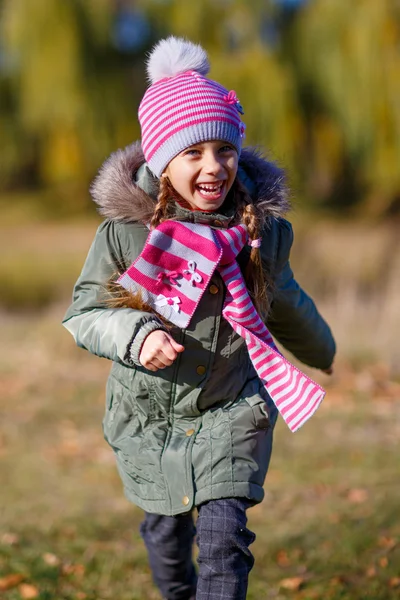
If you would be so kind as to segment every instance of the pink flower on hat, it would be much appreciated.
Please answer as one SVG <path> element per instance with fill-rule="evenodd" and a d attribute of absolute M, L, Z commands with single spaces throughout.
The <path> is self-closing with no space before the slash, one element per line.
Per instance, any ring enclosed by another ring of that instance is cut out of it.
<path fill-rule="evenodd" d="M 239 102 L 239 101 L 234 90 L 230 90 L 228 94 L 225 97 L 224 95 L 224 100 L 229 104 L 235 104 Z"/>
<path fill-rule="evenodd" d="M 224 96 L 224 100 L 229 104 L 234 105 L 236 105 L 236 108 L 240 114 L 244 114 L 244 112 L 239 100 L 237 97 L 236 93 L 234 90 L 230 90 L 228 94 Z"/>

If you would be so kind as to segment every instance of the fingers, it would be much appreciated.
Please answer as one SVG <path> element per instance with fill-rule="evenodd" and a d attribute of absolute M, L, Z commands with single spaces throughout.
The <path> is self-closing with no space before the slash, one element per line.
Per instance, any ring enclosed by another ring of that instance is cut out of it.
<path fill-rule="evenodd" d="M 169 341 L 173 349 L 178 353 L 182 352 L 184 350 L 184 346 L 183 346 L 175 341 L 170 335 L 169 337 Z"/>
<path fill-rule="evenodd" d="M 166 334 L 164 344 L 162 348 L 162 352 L 165 358 L 171 361 L 170 364 L 177 358 L 178 353 L 182 352 L 185 348 L 180 344 L 179 344 L 168 334 Z"/>
<path fill-rule="evenodd" d="M 156 371 L 160 369 L 164 369 L 167 365 L 164 364 L 155 358 L 150 362 L 148 362 L 145 364 L 142 363 L 145 368 L 152 371 Z"/>
<path fill-rule="evenodd" d="M 142 364 L 146 369 L 154 372 L 158 370 L 158 368 L 152 363 L 145 363 L 147 364 L 142 363 Z"/>
<path fill-rule="evenodd" d="M 184 347 L 176 342 L 169 334 L 162 330 L 156 330 L 148 335 L 144 342 L 140 353 L 139 360 L 143 366 L 151 371 L 156 371 L 171 365 L 178 355 L 178 353 L 183 351 Z"/>

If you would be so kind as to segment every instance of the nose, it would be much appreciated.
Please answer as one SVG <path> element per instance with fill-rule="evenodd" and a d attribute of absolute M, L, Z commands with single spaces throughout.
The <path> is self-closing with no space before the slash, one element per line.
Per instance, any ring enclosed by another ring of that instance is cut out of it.
<path fill-rule="evenodd" d="M 204 172 L 211 175 L 216 175 L 222 172 L 223 168 L 221 158 L 217 152 L 210 150 L 204 154 L 203 167 Z"/>

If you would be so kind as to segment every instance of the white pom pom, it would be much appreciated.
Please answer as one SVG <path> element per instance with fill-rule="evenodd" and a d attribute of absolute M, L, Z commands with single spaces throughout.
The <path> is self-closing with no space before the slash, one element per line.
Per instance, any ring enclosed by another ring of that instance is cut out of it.
<path fill-rule="evenodd" d="M 207 74 L 210 67 L 207 55 L 203 48 L 199 45 L 193 43 L 182 38 L 178 38 L 171 36 L 158 42 L 151 52 L 147 62 L 147 70 L 148 78 L 152 84 L 161 79 L 167 77 L 171 77 L 190 70 L 194 70 L 203 75 Z"/>

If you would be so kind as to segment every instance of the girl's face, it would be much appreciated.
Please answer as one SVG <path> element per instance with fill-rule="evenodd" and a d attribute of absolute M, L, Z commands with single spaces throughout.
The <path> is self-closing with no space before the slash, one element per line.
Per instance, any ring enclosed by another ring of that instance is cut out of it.
<path fill-rule="evenodd" d="M 235 179 L 238 167 L 238 153 L 232 145 L 223 141 L 209 141 L 196 144 L 184 150 L 170 161 L 163 175 L 168 177 L 171 184 L 176 191 L 193 209 L 214 212 L 221 207 Z"/>

